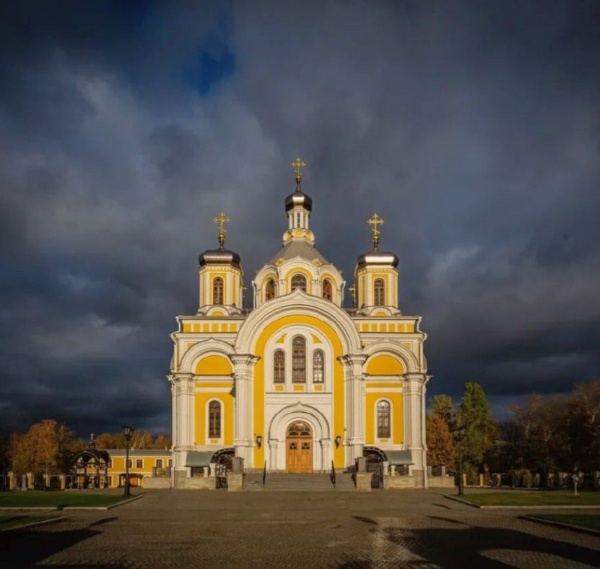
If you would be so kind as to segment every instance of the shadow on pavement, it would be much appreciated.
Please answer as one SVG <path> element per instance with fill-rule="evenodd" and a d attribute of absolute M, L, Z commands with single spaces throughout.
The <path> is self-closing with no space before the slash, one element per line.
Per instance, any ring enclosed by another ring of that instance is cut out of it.
<path fill-rule="evenodd" d="M 544 553 L 547 558 L 560 562 L 565 569 L 573 562 L 590 567 L 600 567 L 600 552 L 568 543 L 555 541 L 514 530 L 475 527 L 469 526 L 465 529 L 411 529 L 389 526 L 371 530 L 379 535 L 375 541 L 378 545 L 360 557 L 349 557 L 334 566 L 338 569 L 371 569 L 385 564 L 396 567 L 422 567 L 446 569 L 453 569 L 457 567 L 475 567 L 479 569 L 512 569 L 519 566 L 530 554 L 532 566 L 534 557 Z"/>
<path fill-rule="evenodd" d="M 0 568 L 5 569 L 19 569 L 34 566 L 39 569 L 45 567 L 43 560 L 73 546 L 81 541 L 86 540 L 99 534 L 101 530 L 89 529 L 95 526 L 110 522 L 115 518 L 109 518 L 104 520 L 100 520 L 85 528 L 74 530 L 48 532 L 35 528 L 17 529 L 0 533 Z M 78 563 L 76 567 L 101 569 L 105 567 L 110 567 L 114 569 L 128 569 L 131 565 L 123 563 L 100 564 L 91 560 L 88 562 Z M 53 563 L 52 568 L 62 567 L 62 565 Z M 68 564 L 64 567 L 73 567 Z"/>

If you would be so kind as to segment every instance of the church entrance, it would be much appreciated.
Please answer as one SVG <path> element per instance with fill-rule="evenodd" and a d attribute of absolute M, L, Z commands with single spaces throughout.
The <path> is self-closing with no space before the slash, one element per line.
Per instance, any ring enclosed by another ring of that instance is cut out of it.
<path fill-rule="evenodd" d="M 312 472 L 313 460 L 313 440 L 311 427 L 306 423 L 302 421 L 296 421 L 288 427 L 286 439 L 287 469 L 287 473 L 308 473 Z"/>

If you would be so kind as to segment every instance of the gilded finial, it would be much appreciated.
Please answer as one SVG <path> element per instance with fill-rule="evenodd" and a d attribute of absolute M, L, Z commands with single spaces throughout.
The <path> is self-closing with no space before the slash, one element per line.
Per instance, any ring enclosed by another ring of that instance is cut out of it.
<path fill-rule="evenodd" d="M 300 191 L 300 187 L 302 176 L 302 168 L 306 166 L 306 162 L 305 164 L 300 157 L 297 157 L 291 164 L 292 167 L 294 167 L 296 175 L 295 178 L 297 186 L 297 191 Z"/>
<path fill-rule="evenodd" d="M 214 223 L 217 224 L 219 230 L 218 237 L 219 244 L 221 249 L 224 249 L 225 239 L 226 233 L 225 224 L 230 222 L 230 218 L 228 217 L 221 211 L 219 215 L 214 217 L 213 220 Z"/>
<path fill-rule="evenodd" d="M 380 231 L 379 232 L 378 225 L 383 225 L 384 220 L 375 213 L 374 213 L 372 217 L 366 222 L 373 227 L 371 227 L 373 234 L 373 250 L 378 251 Z"/>

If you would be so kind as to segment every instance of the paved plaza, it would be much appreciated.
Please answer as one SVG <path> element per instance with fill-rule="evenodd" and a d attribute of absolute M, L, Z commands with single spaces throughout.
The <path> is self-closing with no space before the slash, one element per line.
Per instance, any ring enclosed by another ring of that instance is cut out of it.
<path fill-rule="evenodd" d="M 141 499 L 107 511 L 64 511 L 64 521 L 0 534 L 0 568 L 156 568 L 160 567 L 193 568 L 278 568 L 428 568 L 530 568 L 555 569 L 600 567 L 600 537 L 536 523 L 519 518 L 525 512 L 518 510 L 479 510 L 445 498 L 443 492 L 433 490 L 359 493 L 355 492 L 264 492 L 242 493 L 158 490 L 145 491 Z"/>

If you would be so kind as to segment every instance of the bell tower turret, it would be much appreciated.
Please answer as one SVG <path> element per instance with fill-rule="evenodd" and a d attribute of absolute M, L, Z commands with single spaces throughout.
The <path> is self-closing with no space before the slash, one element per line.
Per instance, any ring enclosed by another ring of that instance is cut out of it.
<path fill-rule="evenodd" d="M 218 216 L 213 217 L 213 222 L 217 224 L 219 248 L 215 250 L 208 250 L 199 255 L 199 308 L 210 306 L 225 306 L 243 308 L 243 271 L 239 254 L 225 248 L 226 231 L 225 226 L 230 220 L 222 211 Z"/>
<path fill-rule="evenodd" d="M 379 245 L 381 231 L 377 228 L 385 221 L 375 213 L 367 222 L 371 227 L 373 234 L 373 249 L 359 256 L 355 270 L 355 289 L 354 294 L 357 308 L 370 308 L 379 306 L 391 308 L 398 310 L 398 257 L 393 253 L 379 251 Z"/>

